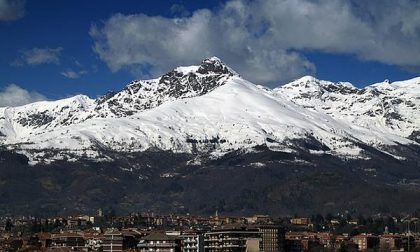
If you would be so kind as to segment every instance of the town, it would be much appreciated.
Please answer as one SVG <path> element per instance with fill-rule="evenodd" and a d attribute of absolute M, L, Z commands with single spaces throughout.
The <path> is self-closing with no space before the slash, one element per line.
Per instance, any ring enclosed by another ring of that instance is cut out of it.
<path fill-rule="evenodd" d="M 418 228 L 419 212 L 404 217 L 379 215 L 367 217 L 361 216 L 354 217 L 349 214 L 324 215 L 318 214 L 308 217 L 297 216 L 277 218 L 265 215 L 256 215 L 247 217 L 239 216 L 224 216 L 217 213 L 211 216 L 206 217 L 187 214 L 170 214 L 138 213 L 122 216 L 117 216 L 114 211 L 104 211 L 100 208 L 95 215 L 76 215 L 64 217 L 40 218 L 27 216 L 11 217 L 0 217 L 0 251 L 101 251 L 106 252 L 129 251 L 191 252 L 242 251 L 256 252 L 291 251 L 420 251 L 420 234 Z"/>

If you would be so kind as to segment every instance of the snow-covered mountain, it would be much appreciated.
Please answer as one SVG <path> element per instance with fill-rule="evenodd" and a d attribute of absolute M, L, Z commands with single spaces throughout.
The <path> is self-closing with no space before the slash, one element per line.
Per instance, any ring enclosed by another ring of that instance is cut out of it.
<path fill-rule="evenodd" d="M 359 126 L 372 131 L 372 133 L 378 132 L 384 135 L 396 135 L 416 141 L 420 142 L 419 127 L 420 129 L 420 77 L 409 80 L 390 83 L 387 79 L 383 82 L 371 85 L 361 89 L 354 87 L 351 83 L 345 82 L 334 83 L 328 81 L 318 80 L 311 76 L 307 76 L 273 90 L 275 92 L 289 100 L 312 111 L 316 111 L 327 114 L 337 120 L 343 121 L 347 124 Z"/>
<path fill-rule="evenodd" d="M 248 82 L 215 57 L 204 60 L 199 66 L 179 67 L 157 79 L 133 81 L 119 92 L 107 94 L 95 100 L 81 95 L 62 100 L 38 102 L 18 107 L 0 107 L 0 144 L 26 154 L 32 161 L 45 161 L 83 157 L 110 159 L 107 152 L 135 152 L 154 149 L 208 155 L 215 157 L 234 151 L 253 151 L 256 146 L 266 146 L 272 150 L 286 152 L 296 152 L 305 151 L 317 155 L 326 153 L 345 158 L 370 158 L 366 149 L 371 148 L 397 158 L 410 158 L 404 151 L 420 144 L 420 78 L 395 83 L 383 82 L 359 89 L 348 83 L 335 83 L 318 80 L 312 77 L 304 77 L 273 90 Z"/>

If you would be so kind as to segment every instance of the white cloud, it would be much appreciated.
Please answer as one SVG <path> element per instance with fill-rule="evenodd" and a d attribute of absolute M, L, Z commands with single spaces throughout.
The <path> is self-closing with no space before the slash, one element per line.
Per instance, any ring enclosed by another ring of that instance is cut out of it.
<path fill-rule="evenodd" d="M 46 100 L 45 96 L 37 92 L 24 89 L 15 84 L 11 84 L 0 90 L 0 107 L 13 106 L 18 106 L 38 101 Z"/>
<path fill-rule="evenodd" d="M 194 12 L 191 17 L 185 18 L 170 19 L 161 17 L 150 17 L 142 14 L 125 16 L 120 14 L 114 15 L 101 27 L 93 26 L 89 32 L 95 41 L 94 49 L 101 59 L 107 63 L 111 70 L 116 71 L 126 67 L 136 74 L 141 73 L 143 78 L 159 75 L 175 66 L 195 64 L 207 57 L 215 55 L 222 58 L 225 62 L 247 78 L 258 83 L 264 83 L 288 79 L 301 75 L 314 73 L 314 66 L 299 54 L 280 48 L 266 48 L 248 32 L 244 29 L 245 23 L 238 27 L 235 22 L 241 20 L 229 20 L 223 12 L 218 17 L 206 9 Z"/>
<path fill-rule="evenodd" d="M 24 49 L 20 51 L 20 56 L 11 63 L 12 66 L 34 65 L 47 64 L 59 64 L 60 62 L 60 55 L 63 48 L 59 47 L 57 48 L 35 48 L 28 50 L 29 49 Z"/>
<path fill-rule="evenodd" d="M 324 52 L 352 54 L 364 60 L 372 60 L 388 64 L 404 66 L 420 66 L 420 17 L 420 2 L 406 0 L 394 1 L 390 0 L 378 1 L 371 1 L 355 0 L 351 1 L 329 0 L 307 1 L 309 0 L 278 1 L 253 2 L 249 8 L 254 10 L 253 18 L 267 23 L 268 30 L 262 39 L 271 43 L 276 43 L 283 47 L 301 50 L 316 50 Z"/>
<path fill-rule="evenodd" d="M 25 1 L 21 0 L 0 0 L 0 21 L 14 21 L 21 18 L 25 15 Z"/>
<path fill-rule="evenodd" d="M 176 66 L 194 64 L 206 57 L 216 55 L 244 76 L 254 82 L 266 84 L 274 84 L 315 72 L 315 66 L 305 58 L 303 52 L 308 50 L 329 53 L 354 55 L 363 60 L 371 60 L 411 68 L 420 66 L 420 2 L 405 0 L 364 1 L 360 0 L 347 1 L 335 0 L 258 0 L 254 1 L 232 0 L 215 11 L 205 10 L 197 10 L 188 17 L 178 18 L 168 18 L 157 16 L 116 14 L 102 24 L 91 26 L 90 34 L 94 40 L 94 50 L 113 72 L 125 68 L 144 77 L 155 76 Z"/>
<path fill-rule="evenodd" d="M 87 74 L 88 72 L 84 70 L 77 71 L 71 70 L 73 69 L 69 69 L 67 70 L 60 73 L 60 74 L 67 78 L 72 79 L 77 79 L 81 77 L 83 75 Z"/>

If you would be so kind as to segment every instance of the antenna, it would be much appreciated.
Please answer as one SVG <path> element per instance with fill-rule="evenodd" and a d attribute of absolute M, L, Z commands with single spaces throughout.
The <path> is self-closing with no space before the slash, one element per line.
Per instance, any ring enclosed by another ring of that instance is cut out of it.
<path fill-rule="evenodd" d="M 411 220 L 408 220 L 407 224 L 408 226 L 408 250 L 407 251 L 409 252 L 410 250 L 410 224 Z"/>

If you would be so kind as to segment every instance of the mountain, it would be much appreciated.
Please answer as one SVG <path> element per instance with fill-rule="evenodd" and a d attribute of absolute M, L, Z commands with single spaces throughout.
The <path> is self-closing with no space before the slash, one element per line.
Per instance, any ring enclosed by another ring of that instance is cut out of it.
<path fill-rule="evenodd" d="M 277 93 L 283 95 L 295 103 L 313 111 L 318 111 L 329 115 L 335 119 L 344 121 L 345 123 L 359 126 L 369 130 L 377 131 L 383 134 L 391 134 L 401 136 L 420 143 L 420 138 L 418 138 L 420 121 L 420 78 L 415 78 L 410 80 L 390 83 L 387 79 L 381 83 L 374 84 L 361 89 L 356 88 L 350 83 L 336 83 L 318 80 L 312 77 L 304 77 L 274 90 Z"/>
<path fill-rule="evenodd" d="M 83 155 L 96 159 L 111 159 L 103 150 L 133 152 L 156 149 L 185 153 L 198 153 L 217 157 L 236 150 L 249 150 L 256 146 L 264 145 L 272 150 L 286 152 L 310 151 L 315 154 L 326 153 L 346 158 L 370 158 L 364 145 L 400 159 L 410 158 L 415 154 L 411 150 L 418 147 L 420 127 L 420 78 L 391 84 L 386 82 L 359 89 L 348 83 L 334 83 L 309 77 L 302 78 L 273 90 L 252 84 L 241 77 L 217 58 L 213 57 L 205 60 L 199 66 L 179 67 L 156 79 L 134 81 L 118 92 L 111 92 L 95 100 L 81 95 L 62 100 L 32 103 L 24 106 L 0 108 L 0 143 L 8 148 L 23 152 L 34 162 L 64 159 L 74 160 Z M 59 155 L 53 152 L 60 149 Z"/>
<path fill-rule="evenodd" d="M 134 81 L 118 92 L 110 92 L 97 99 L 80 95 L 61 100 L 38 102 L 18 107 L 0 107 L 0 207 L 0 213 L 49 213 L 60 214 L 66 211 L 86 212 L 104 206 L 112 206 L 122 212 L 146 210 L 204 213 L 223 212 L 233 214 L 269 213 L 278 214 L 349 211 L 370 213 L 414 210 L 420 193 L 420 78 L 392 83 L 386 81 L 361 88 L 343 82 L 335 83 L 307 76 L 273 89 L 253 84 L 246 80 L 216 57 L 210 57 L 197 66 L 179 67 L 155 79 Z M 385 199 L 401 202 L 391 206 Z"/>

